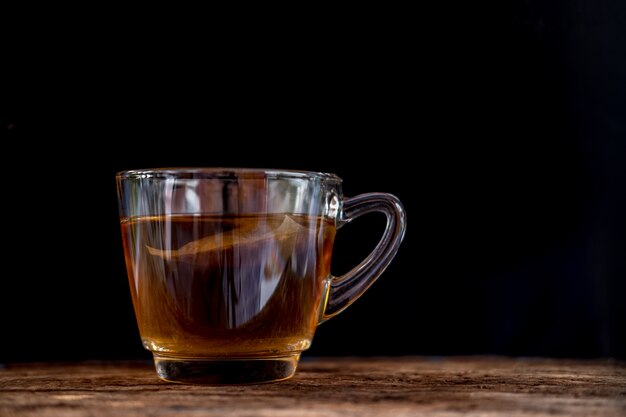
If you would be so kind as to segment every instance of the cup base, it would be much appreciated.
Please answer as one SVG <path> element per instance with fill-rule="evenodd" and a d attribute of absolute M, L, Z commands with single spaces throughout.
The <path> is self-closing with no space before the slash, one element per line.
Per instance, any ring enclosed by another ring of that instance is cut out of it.
<path fill-rule="evenodd" d="M 160 356 L 155 354 L 154 359 L 157 375 L 162 379 L 169 382 L 195 384 L 218 385 L 241 384 L 254 384 L 281 381 L 292 377 L 296 370 L 300 354 L 278 357 L 252 358 L 200 358 L 177 358 Z"/>

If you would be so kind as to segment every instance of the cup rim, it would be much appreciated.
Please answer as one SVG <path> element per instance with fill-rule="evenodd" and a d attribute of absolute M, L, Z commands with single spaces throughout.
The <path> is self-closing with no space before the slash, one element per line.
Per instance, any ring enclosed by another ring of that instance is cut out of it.
<path fill-rule="evenodd" d="M 166 167 L 162 168 L 152 168 L 125 170 L 117 173 L 115 177 L 119 180 L 162 179 L 174 178 L 181 179 L 233 179 L 237 178 L 260 179 L 290 179 L 319 180 L 330 182 L 341 183 L 342 179 L 334 173 L 301 170 L 283 169 L 249 168 L 213 167 Z"/>

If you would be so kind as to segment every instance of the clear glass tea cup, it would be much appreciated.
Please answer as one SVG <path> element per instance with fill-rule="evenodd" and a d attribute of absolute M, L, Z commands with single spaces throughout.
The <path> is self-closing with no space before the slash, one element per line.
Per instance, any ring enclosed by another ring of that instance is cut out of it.
<path fill-rule="evenodd" d="M 399 200 L 391 194 L 372 193 L 344 199 L 340 178 L 332 174 L 302 171 L 218 168 L 175 168 L 134 170 L 117 173 L 117 182 L 123 243 L 131 294 L 143 345 L 153 353 L 158 376 L 167 381 L 214 384 L 240 384 L 276 381 L 290 378 L 295 372 L 301 352 L 309 348 L 317 325 L 346 308 L 376 280 L 395 256 L 406 229 L 405 212 Z M 330 274 L 332 248 L 337 229 L 356 218 L 369 212 L 382 212 L 387 218 L 386 228 L 378 245 L 366 259 L 345 275 L 336 278 Z"/>

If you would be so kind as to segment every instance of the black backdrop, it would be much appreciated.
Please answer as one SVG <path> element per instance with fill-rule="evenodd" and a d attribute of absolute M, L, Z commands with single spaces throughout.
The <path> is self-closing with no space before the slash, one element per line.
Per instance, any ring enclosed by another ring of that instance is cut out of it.
<path fill-rule="evenodd" d="M 114 174 L 123 169 L 168 166 L 234 166 L 286 168 L 334 172 L 343 178 L 347 196 L 372 191 L 394 192 L 404 203 L 408 213 L 408 232 L 396 259 L 377 283 L 348 310 L 319 328 L 310 355 L 481 354 L 626 357 L 626 189 L 626 26 L 624 5 L 586 0 L 567 2 L 520 1 L 503 4 L 431 5 L 413 13 L 372 11 L 367 20 L 353 15 L 324 27 L 295 21 L 281 31 L 270 25 L 245 34 L 232 28 L 216 39 L 192 24 L 176 35 L 162 27 L 124 32 L 90 22 L 64 34 L 63 26 L 28 41 L 25 29 L 5 38 L 8 74 L 3 80 L 3 198 L 5 255 L 3 265 L 0 361 L 148 357 L 140 345 L 126 280 L 117 215 Z M 351 224 L 339 233 L 332 266 L 335 274 L 347 271 L 370 251 L 383 229 L 383 220 L 373 214 Z"/>

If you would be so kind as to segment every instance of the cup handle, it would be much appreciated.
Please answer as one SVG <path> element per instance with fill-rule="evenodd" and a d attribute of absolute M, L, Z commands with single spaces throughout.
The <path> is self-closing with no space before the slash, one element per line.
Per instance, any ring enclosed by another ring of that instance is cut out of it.
<path fill-rule="evenodd" d="M 326 306 L 320 321 L 321 323 L 333 317 L 345 309 L 364 293 L 384 271 L 394 257 L 404 236 L 406 228 L 406 214 L 403 207 L 398 198 L 393 195 L 385 193 L 368 193 L 345 199 L 343 206 L 343 210 L 337 225 L 340 227 L 365 214 L 372 212 L 381 212 L 386 215 L 387 222 L 383 236 L 373 251 L 360 264 L 344 275 L 337 277 L 331 276 Z"/>

